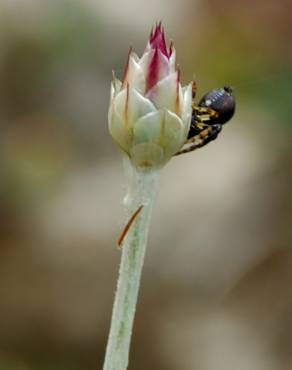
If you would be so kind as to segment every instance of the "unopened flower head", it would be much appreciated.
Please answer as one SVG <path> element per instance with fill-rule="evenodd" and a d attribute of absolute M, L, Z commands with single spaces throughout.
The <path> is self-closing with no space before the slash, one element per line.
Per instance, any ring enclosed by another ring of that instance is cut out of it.
<path fill-rule="evenodd" d="M 192 111 L 192 84 L 182 88 L 180 81 L 180 72 L 176 65 L 176 53 L 172 43 L 167 48 L 163 27 L 159 23 L 151 33 L 147 46 L 141 58 L 130 49 L 123 80 L 118 80 L 114 75 L 111 90 L 111 96 L 109 112 L 109 131 L 114 139 L 127 154 L 134 165 L 140 169 L 158 168 L 164 165 L 184 144 L 189 130 Z"/>

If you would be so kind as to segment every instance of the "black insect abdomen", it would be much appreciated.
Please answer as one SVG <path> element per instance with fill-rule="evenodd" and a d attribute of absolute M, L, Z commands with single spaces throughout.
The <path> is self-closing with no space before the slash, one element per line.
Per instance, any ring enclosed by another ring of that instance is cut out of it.
<path fill-rule="evenodd" d="M 228 87 L 224 87 L 210 91 L 210 92 L 203 96 L 198 105 L 200 107 L 206 107 L 211 109 L 217 112 L 217 117 L 211 117 L 208 123 L 211 124 L 223 124 L 230 120 L 234 114 L 235 108 L 235 99 L 232 93 L 232 89 Z"/>

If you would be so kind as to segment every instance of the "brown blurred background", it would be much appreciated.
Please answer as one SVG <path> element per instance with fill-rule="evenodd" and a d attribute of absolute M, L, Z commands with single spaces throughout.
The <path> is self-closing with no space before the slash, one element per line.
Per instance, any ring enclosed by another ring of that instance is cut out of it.
<path fill-rule="evenodd" d="M 173 159 L 163 171 L 160 192 L 154 216 L 134 331 L 129 370 L 292 370 L 292 230 L 291 161 L 292 107 L 292 3 L 287 0 L 194 1 L 140 0 L 0 0 L 0 338 L 0 370 L 86 370 L 101 369 L 109 326 L 120 254 L 114 245 L 124 222 L 122 203 L 125 182 L 120 153 L 107 132 L 107 114 L 111 69 L 121 76 L 129 45 L 141 53 L 152 25 L 162 18 L 168 38 L 174 38 L 184 83 L 196 76 L 199 97 L 212 88 L 227 84 L 234 87 L 237 99 L 237 115 L 224 129 L 220 139 L 198 152 Z"/>

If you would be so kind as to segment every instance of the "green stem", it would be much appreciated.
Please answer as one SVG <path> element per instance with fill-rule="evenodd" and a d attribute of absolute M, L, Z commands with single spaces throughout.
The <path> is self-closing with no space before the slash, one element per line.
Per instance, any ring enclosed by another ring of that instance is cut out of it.
<path fill-rule="evenodd" d="M 127 217 L 130 218 L 139 206 L 143 205 L 142 210 L 136 220 L 130 228 L 122 247 L 122 255 L 112 317 L 111 325 L 103 370 L 126 370 L 128 365 L 130 343 L 135 312 L 141 276 L 147 242 L 153 204 L 157 193 L 160 171 L 146 171 L 140 172 L 131 165 L 128 159 L 125 160 L 125 168 L 128 181 L 128 188 L 124 203 L 127 213 Z"/>

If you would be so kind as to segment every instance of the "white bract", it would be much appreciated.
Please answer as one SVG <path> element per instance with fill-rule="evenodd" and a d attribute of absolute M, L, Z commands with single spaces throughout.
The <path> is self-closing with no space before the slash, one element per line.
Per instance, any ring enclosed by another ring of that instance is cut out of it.
<path fill-rule="evenodd" d="M 141 170 L 158 168 L 164 165 L 175 153 L 179 151 L 186 141 L 190 125 L 192 112 L 192 83 L 182 89 L 180 81 L 180 71 L 176 69 L 175 58 L 175 50 L 172 44 L 167 49 L 163 28 L 159 24 L 151 34 L 144 53 L 140 59 L 132 50 L 130 50 L 124 77 L 122 82 L 114 77 L 111 87 L 111 97 L 108 117 L 109 121 L 109 131 L 114 139 L 129 157 L 133 165 Z"/>

